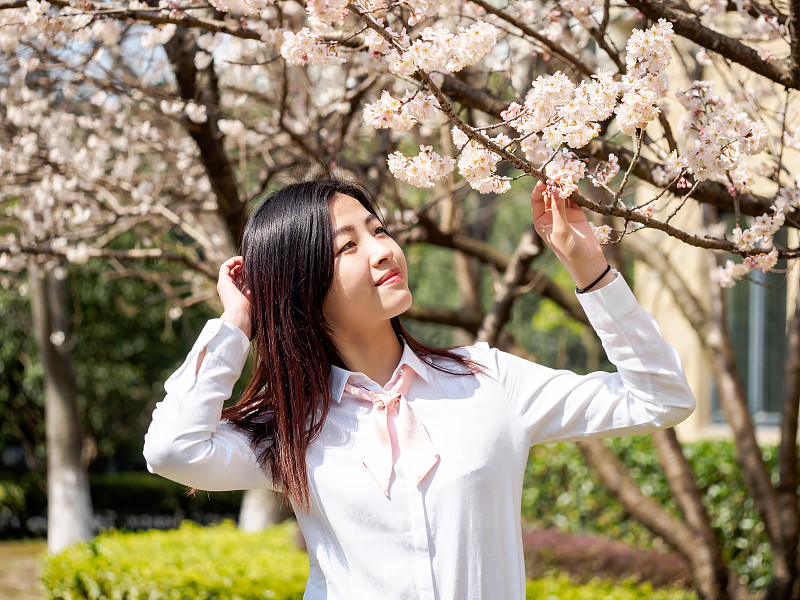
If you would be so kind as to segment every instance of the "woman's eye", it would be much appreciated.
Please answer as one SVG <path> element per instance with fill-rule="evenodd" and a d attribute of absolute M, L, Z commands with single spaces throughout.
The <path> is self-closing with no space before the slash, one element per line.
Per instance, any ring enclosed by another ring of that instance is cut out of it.
<path fill-rule="evenodd" d="M 382 226 L 380 226 L 375 230 L 375 234 L 383 234 L 388 235 L 389 233 L 386 227 Z"/>
<path fill-rule="evenodd" d="M 355 246 L 355 244 L 351 241 L 343 245 L 337 253 L 337 255 L 342 253 L 351 248 Z"/>

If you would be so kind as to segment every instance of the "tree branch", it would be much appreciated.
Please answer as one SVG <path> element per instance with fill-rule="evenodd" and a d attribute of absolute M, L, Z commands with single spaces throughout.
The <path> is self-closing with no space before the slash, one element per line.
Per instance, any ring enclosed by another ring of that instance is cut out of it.
<path fill-rule="evenodd" d="M 176 253 L 156 248 L 119 250 L 115 249 L 86 247 L 85 252 L 88 258 L 111 258 L 122 261 L 154 259 L 180 263 L 202 274 L 212 281 L 216 281 L 219 273 L 204 263 Z M 49 246 L 41 246 L 23 245 L 19 246 L 5 245 L 0 245 L 0 253 L 16 254 L 61 257 L 67 258 L 70 253 L 68 248 L 53 248 Z"/>
<path fill-rule="evenodd" d="M 174 36 L 164 46 L 173 68 L 180 92 L 181 98 L 185 101 L 195 101 L 212 110 L 207 110 L 207 119 L 203 122 L 187 128 L 189 133 L 197 144 L 204 165 L 218 204 L 218 213 L 225 223 L 234 247 L 238 245 L 244 226 L 244 203 L 234 176 L 233 167 L 223 146 L 224 136 L 218 127 L 219 113 L 219 94 L 216 75 L 212 67 L 200 71 L 195 67 L 194 60 L 196 49 L 196 42 L 186 29 L 178 28 Z"/>
<path fill-rule="evenodd" d="M 787 60 L 763 60 L 756 50 L 740 42 L 702 25 L 697 18 L 684 16 L 664 3 L 653 0 L 625 0 L 628 5 L 636 8 L 651 20 L 665 19 L 671 22 L 676 34 L 692 41 L 699 45 L 722 55 L 734 62 L 787 88 L 799 89 L 800 81 Z"/>
<path fill-rule="evenodd" d="M 502 281 L 495 295 L 492 306 L 485 316 L 476 337 L 476 341 L 486 341 L 491 345 L 495 345 L 502 329 L 510 317 L 513 304 L 518 295 L 519 289 L 524 282 L 528 268 L 535 257 L 541 254 L 541 242 L 536 244 L 537 237 L 531 225 L 523 234 L 509 262 Z"/>
<path fill-rule="evenodd" d="M 540 44 L 545 47 L 564 61 L 572 65 L 580 72 L 589 78 L 595 72 L 577 58 L 574 53 L 566 50 L 558 44 L 554 42 L 525 24 L 507 14 L 484 0 L 469 0 L 473 3 L 483 8 L 486 12 L 494 15 L 517 28 L 526 35 L 534 39 Z"/>
<path fill-rule="evenodd" d="M 682 513 L 687 527 L 694 533 L 697 541 L 688 557 L 692 564 L 698 591 L 706 598 L 720 598 L 725 597 L 728 586 L 729 573 L 722 556 L 720 543 L 713 529 L 689 463 L 683 454 L 681 446 L 676 436 L 674 427 L 653 433 L 652 439 L 674 498 Z"/>
<path fill-rule="evenodd" d="M 600 439 L 588 439 L 577 444 L 587 462 L 599 476 L 603 484 L 624 507 L 631 514 L 651 531 L 662 538 L 686 557 L 690 557 L 694 554 L 697 541 L 695 535 L 686 525 L 661 507 L 657 502 L 643 494 L 639 486 L 614 452 Z"/>

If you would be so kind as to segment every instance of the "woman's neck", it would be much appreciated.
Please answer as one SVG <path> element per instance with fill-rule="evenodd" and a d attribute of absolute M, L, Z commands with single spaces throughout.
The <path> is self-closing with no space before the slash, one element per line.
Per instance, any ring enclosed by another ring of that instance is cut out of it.
<path fill-rule="evenodd" d="M 381 385 L 385 385 L 390 379 L 401 358 L 403 351 L 403 347 L 393 329 L 391 323 L 387 321 L 385 325 L 368 331 L 348 332 L 337 332 L 333 337 L 334 344 L 346 368 L 351 371 L 362 373 Z"/>

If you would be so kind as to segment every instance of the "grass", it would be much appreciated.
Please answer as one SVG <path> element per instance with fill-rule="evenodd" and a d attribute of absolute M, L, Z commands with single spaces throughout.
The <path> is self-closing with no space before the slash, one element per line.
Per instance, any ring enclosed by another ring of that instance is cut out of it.
<path fill-rule="evenodd" d="M 25 540 L 21 541 L 8 541 L 0 542 L 0 597 L 6 600 L 44 600 L 45 592 L 39 578 L 40 567 L 39 558 L 46 550 L 46 542 L 42 540 Z"/>

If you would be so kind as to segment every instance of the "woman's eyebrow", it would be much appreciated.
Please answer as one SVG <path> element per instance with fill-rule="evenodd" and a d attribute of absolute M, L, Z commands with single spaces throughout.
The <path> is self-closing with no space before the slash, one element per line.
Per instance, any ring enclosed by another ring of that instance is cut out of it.
<path fill-rule="evenodd" d="M 343 225 L 335 230 L 332 236 L 334 239 L 341 234 L 347 233 L 351 233 L 355 231 L 355 227 L 352 225 Z M 365 225 L 369 225 L 372 221 L 377 220 L 377 216 L 371 213 L 364 220 Z"/>

